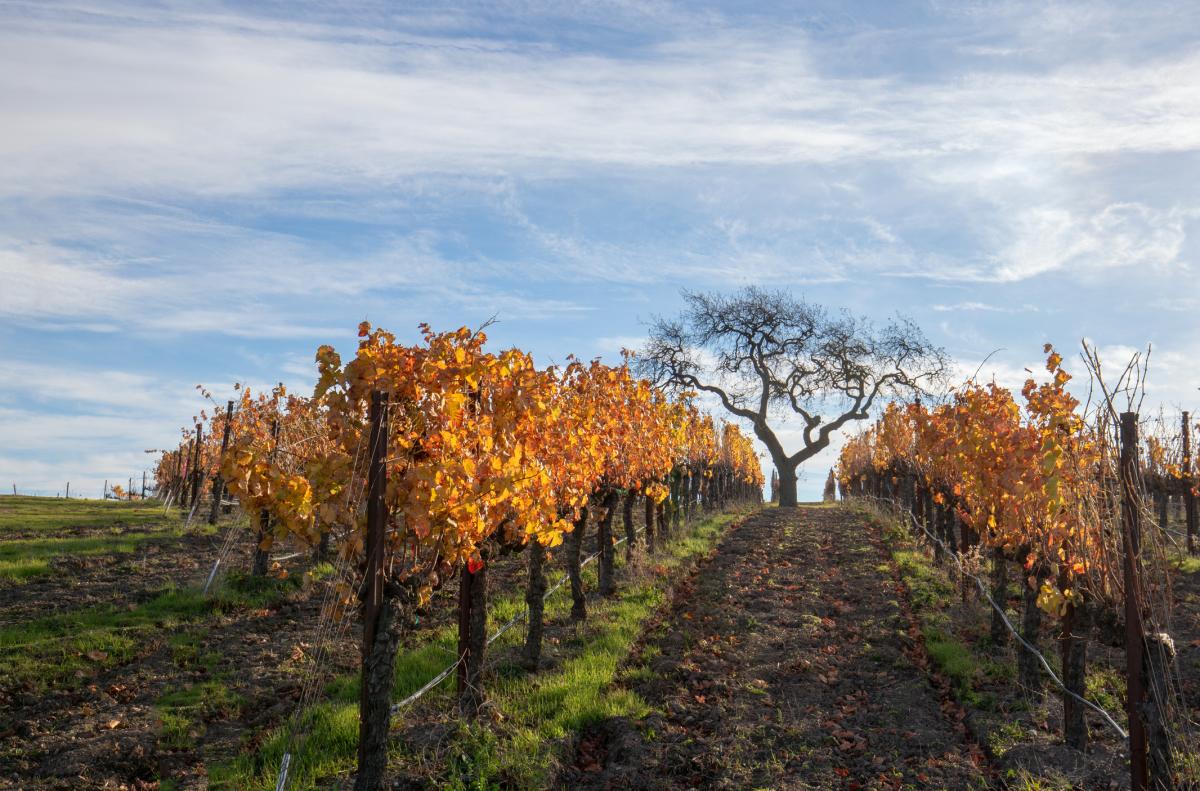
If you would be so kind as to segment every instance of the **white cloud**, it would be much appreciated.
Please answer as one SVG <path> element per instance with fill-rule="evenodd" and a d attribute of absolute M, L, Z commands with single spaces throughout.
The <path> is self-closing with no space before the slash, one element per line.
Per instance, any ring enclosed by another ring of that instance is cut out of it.
<path fill-rule="evenodd" d="M 1185 222 L 1196 213 L 1176 210 L 1158 210 L 1138 203 L 1118 203 L 1105 206 L 1096 213 L 1082 217 L 1065 209 L 1036 208 L 1020 212 L 1016 218 L 1012 244 L 1000 254 L 995 276 L 1000 281 L 1022 280 L 1035 275 L 1072 266 L 1078 269 L 1095 271 L 1123 267 L 1163 270 L 1177 266 L 1185 238 Z"/>
<path fill-rule="evenodd" d="M 955 81 L 908 83 L 889 78 L 825 78 L 814 63 L 814 45 L 804 30 L 731 30 L 703 35 L 694 31 L 623 57 L 491 44 L 451 36 L 381 41 L 315 25 L 266 27 L 250 19 L 159 15 L 136 26 L 101 13 L 83 23 L 50 15 L 37 23 L 15 18 L 4 28 L 0 94 L 7 97 L 0 184 L 10 194 L 31 195 L 122 188 L 138 190 L 177 189 L 209 195 L 253 193 L 302 186 L 392 182 L 423 171 L 504 172 L 536 169 L 541 176 L 586 165 L 687 166 L 704 163 L 831 163 L 864 158 L 941 163 L 943 175 L 960 172 L 963 153 L 995 163 L 1114 152 L 1191 150 L 1200 135 L 1200 55 L 1140 64 L 1067 64 L 1046 73 L 968 73 Z"/>
<path fill-rule="evenodd" d="M 644 348 L 648 340 L 648 335 L 620 335 L 618 336 L 604 336 L 596 338 L 593 344 L 593 348 L 596 353 L 601 354 L 615 358 L 619 355 L 622 349 L 627 349 L 637 352 Z"/>
<path fill-rule="evenodd" d="M 1039 312 L 1040 308 L 1034 305 L 1010 306 L 995 305 L 977 301 L 968 301 L 952 304 L 935 304 L 931 306 L 932 310 L 939 312 L 960 312 L 964 311 L 981 312 L 1012 313 L 1021 312 Z"/>

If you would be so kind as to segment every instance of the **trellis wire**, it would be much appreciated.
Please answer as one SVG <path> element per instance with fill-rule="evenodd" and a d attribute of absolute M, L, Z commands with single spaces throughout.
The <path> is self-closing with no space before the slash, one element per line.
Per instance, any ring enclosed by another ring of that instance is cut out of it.
<path fill-rule="evenodd" d="M 392 705 L 391 711 L 393 715 L 414 703 L 447 678 L 456 670 L 462 660 L 459 658 L 416 691 L 404 699 Z M 511 619 L 500 627 L 496 632 L 487 639 L 486 645 L 490 646 L 505 633 L 528 616 L 528 610 L 527 606 Z M 564 575 L 543 595 L 543 602 L 563 586 L 569 579 L 569 575 Z M 581 569 L 601 555 L 598 550 L 579 563 Z M 612 544 L 614 548 L 626 542 L 628 537 L 623 537 Z M 635 530 L 635 535 L 643 531 L 645 527 L 640 527 Z M 538 547 L 530 547 L 530 551 L 536 551 Z"/>
<path fill-rule="evenodd" d="M 1013 625 L 1002 608 L 994 600 L 979 577 L 966 569 L 958 553 L 950 550 L 942 541 L 927 530 L 911 512 L 897 506 L 894 501 L 868 496 L 864 498 L 889 504 L 908 517 L 910 521 L 930 539 L 938 544 L 946 554 L 952 558 L 958 566 L 961 573 L 974 581 L 981 594 L 988 603 L 999 615 L 1004 625 L 1020 644 L 1036 658 L 1057 687 L 1070 696 L 1097 713 L 1124 739 L 1128 739 L 1128 734 L 1105 709 L 1068 689 L 1053 670 L 1043 655 L 1031 644 L 1022 637 Z"/>

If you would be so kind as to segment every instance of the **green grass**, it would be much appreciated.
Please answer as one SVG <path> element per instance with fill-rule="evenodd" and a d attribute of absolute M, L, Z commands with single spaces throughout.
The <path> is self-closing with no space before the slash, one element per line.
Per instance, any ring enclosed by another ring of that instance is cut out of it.
<path fill-rule="evenodd" d="M 0 678 L 5 686 L 21 686 L 36 692 L 71 687 L 98 670 L 117 666 L 132 660 L 150 639 L 201 621 L 213 614 L 268 606 L 302 585 L 300 578 L 284 580 L 256 579 L 234 573 L 206 598 L 199 590 L 168 587 L 143 604 L 123 606 L 112 604 L 35 619 L 22 624 L 0 628 Z M 171 645 L 179 657 L 186 655 L 186 638 L 168 637 L 185 642 Z M 203 664 L 204 659 L 197 650 L 194 660 Z"/>
<path fill-rule="evenodd" d="M 1077 786 L 1060 773 L 1051 770 L 1044 770 L 1050 772 L 1050 776 L 1046 777 L 1035 776 L 1025 769 L 1009 769 L 1005 774 L 1005 787 L 1011 791 L 1071 791 Z"/>
<path fill-rule="evenodd" d="M 56 558 L 132 553 L 150 542 L 170 540 L 183 534 L 179 512 L 163 513 L 161 505 L 153 501 L 140 502 L 62 499 L 15 496 L 0 496 L 0 580 L 18 583 L 54 572 L 50 562 Z M 76 527 L 100 532 L 87 535 L 69 535 Z M 203 524 L 192 529 L 201 532 L 211 532 L 211 528 Z M 10 540 L 2 539 L 15 534 L 23 537 Z"/>
<path fill-rule="evenodd" d="M 915 614 L 920 625 L 927 652 L 937 668 L 949 679 L 959 701 L 976 706 L 982 701 L 975 688 L 982 669 L 974 652 L 950 633 L 948 616 L 944 612 L 954 600 L 955 590 L 954 585 L 943 570 L 939 569 L 925 553 L 913 547 L 908 539 L 897 533 L 888 533 L 892 557 L 908 590 Z"/>
<path fill-rule="evenodd" d="M 639 717 L 649 712 L 646 704 L 631 691 L 613 683 L 634 642 L 668 593 L 662 581 L 672 576 L 654 572 L 627 581 L 614 599 L 589 601 L 589 618 L 561 648 L 562 660 L 553 668 L 532 676 L 502 665 L 487 680 L 486 694 L 500 724 L 455 722 L 439 756 L 412 754 L 403 743 L 393 745 L 393 762 L 421 766 L 423 772 L 434 772 L 437 787 L 446 789 L 541 788 L 550 785 L 564 739 L 588 724 L 613 716 Z M 333 680 L 326 689 L 328 699 L 301 713 L 299 732 L 308 734 L 293 755 L 290 790 L 313 789 L 318 782 L 350 771 L 354 767 L 358 730 L 358 676 L 349 675 Z M 261 748 L 226 765 L 209 767 L 212 788 L 273 789 L 290 730 L 280 726 L 265 736 Z M 448 627 L 435 632 L 424 644 L 397 656 L 393 700 L 398 700 L 416 691 L 454 659 L 456 630 Z M 725 514 L 700 522 L 689 535 L 674 541 L 648 562 L 672 571 L 710 551 L 736 515 Z M 521 591 L 495 599 L 489 611 L 489 633 L 521 609 Z M 418 704 L 422 709 L 445 712 L 453 709 L 452 676 Z M 565 587 L 546 602 L 546 623 L 568 619 L 571 599 Z M 523 641 L 524 630 L 518 624 L 488 650 L 493 658 Z M 585 570 L 590 589 L 594 589 L 594 565 Z"/>
<path fill-rule="evenodd" d="M 130 501 L 77 499 L 0 495 L 0 536 L 9 531 L 52 531 L 81 527 L 98 528 L 145 527 L 165 525 L 180 522 L 178 509 L 172 509 L 164 515 L 162 503 L 156 500 Z"/>
<path fill-rule="evenodd" d="M 70 538 L 43 538 L 6 541 L 0 542 L 0 579 L 22 581 L 52 572 L 49 560 L 69 556 L 87 556 L 132 553 L 148 543 L 174 540 L 182 534 L 182 530 L 178 527 L 150 533 L 123 533 L 119 534 Z"/>
<path fill-rule="evenodd" d="M 1113 668 L 1098 664 L 1093 664 L 1088 667 L 1085 683 L 1086 698 L 1095 703 L 1118 718 L 1123 719 L 1121 713 L 1125 711 L 1125 701 L 1127 692 L 1125 676 L 1123 672 Z"/>
<path fill-rule="evenodd" d="M 211 679 L 168 694 L 159 699 L 155 706 L 161 725 L 159 741 L 166 749 L 185 749 L 193 746 L 195 739 L 202 734 L 205 722 L 216 717 L 228 718 L 237 716 L 246 701 L 234 692 L 221 679 Z"/>
<path fill-rule="evenodd" d="M 1200 573 L 1200 555 L 1191 555 L 1187 553 L 1186 549 L 1180 549 L 1172 554 L 1171 560 L 1176 569 L 1185 574 L 1195 574 Z"/>

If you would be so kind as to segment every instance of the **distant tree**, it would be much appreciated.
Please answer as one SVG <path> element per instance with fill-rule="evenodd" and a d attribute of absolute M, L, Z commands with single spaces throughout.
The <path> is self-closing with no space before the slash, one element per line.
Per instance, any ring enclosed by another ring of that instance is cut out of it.
<path fill-rule="evenodd" d="M 832 434 L 851 421 L 866 419 L 878 399 L 920 394 L 944 375 L 948 364 L 944 351 L 930 343 L 918 327 L 906 318 L 897 317 L 879 329 L 866 319 L 796 299 L 787 292 L 748 287 L 731 294 L 683 292 L 686 308 L 677 319 L 655 318 L 647 345 L 637 360 L 642 373 L 659 383 L 714 394 L 729 412 L 750 422 L 757 437 L 766 445 L 780 478 L 780 506 L 787 507 L 797 504 L 797 467 L 829 445 Z M 794 411 L 803 421 L 803 447 L 788 454 L 770 422 L 772 408 Z M 827 420 L 817 410 L 832 407 L 835 416 Z"/>
<path fill-rule="evenodd" d="M 837 498 L 837 483 L 834 470 L 831 468 L 824 485 L 823 498 L 824 502 L 834 502 Z"/>

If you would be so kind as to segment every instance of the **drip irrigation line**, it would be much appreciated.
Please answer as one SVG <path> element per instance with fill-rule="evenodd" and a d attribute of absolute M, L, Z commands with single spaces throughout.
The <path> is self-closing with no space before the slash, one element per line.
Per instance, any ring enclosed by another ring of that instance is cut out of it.
<path fill-rule="evenodd" d="M 1004 611 L 994 600 L 979 577 L 966 570 L 959 553 L 950 550 L 945 543 L 928 531 L 911 512 L 900 507 L 893 501 L 868 495 L 864 498 L 889 504 L 904 514 L 922 532 L 930 539 L 938 544 L 944 552 L 954 560 L 962 574 L 974 581 L 982 596 L 999 615 L 1004 625 L 1020 644 L 1034 656 L 1058 688 L 1071 697 L 1097 713 L 1124 739 L 1128 739 L 1128 734 L 1105 709 L 1068 689 L 1051 667 L 1043 655 L 1016 630 Z"/>

